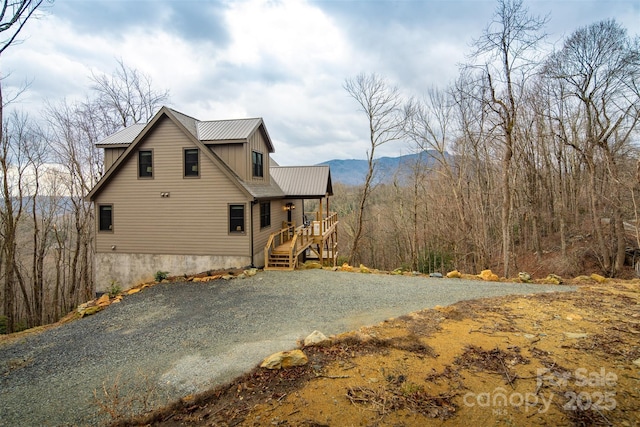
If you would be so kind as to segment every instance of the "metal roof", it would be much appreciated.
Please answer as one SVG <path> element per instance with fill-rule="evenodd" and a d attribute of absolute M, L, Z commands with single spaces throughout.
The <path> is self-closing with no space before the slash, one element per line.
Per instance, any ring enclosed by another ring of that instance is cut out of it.
<path fill-rule="evenodd" d="M 280 167 L 270 167 L 270 173 L 272 178 L 284 192 L 287 197 L 323 197 L 327 194 L 332 195 L 333 193 L 329 166 L 324 165 L 322 166 L 302 166 Z"/>
<path fill-rule="evenodd" d="M 173 113 L 175 118 L 180 121 L 185 128 L 195 137 L 197 138 L 197 128 L 198 120 L 172 109 L 168 109 Z"/>
<path fill-rule="evenodd" d="M 286 196 L 285 192 L 280 188 L 276 182 L 272 179 L 269 185 L 261 184 L 255 184 L 248 182 L 240 180 L 239 181 L 244 188 L 249 192 L 254 199 L 262 199 L 283 198 Z"/>
<path fill-rule="evenodd" d="M 167 108 L 182 125 L 195 137 L 201 141 L 205 142 L 209 141 L 231 141 L 236 140 L 243 141 L 247 140 L 260 125 L 263 125 L 263 131 L 266 138 L 266 142 L 270 150 L 273 151 L 268 134 L 261 118 L 206 121 L 200 121 L 175 110 Z M 127 127 L 95 144 L 99 147 L 131 144 L 144 128 L 146 124 L 139 123 Z"/>
<path fill-rule="evenodd" d="M 197 122 L 197 138 L 202 141 L 217 141 L 240 140 L 245 140 L 263 123 L 261 118 L 252 118 L 248 119 L 225 120 L 209 121 L 201 121 Z"/>
<path fill-rule="evenodd" d="M 99 147 L 105 146 L 124 145 L 129 145 L 140 133 L 144 128 L 147 125 L 143 123 L 138 123 L 127 127 L 104 139 L 96 144 Z"/>

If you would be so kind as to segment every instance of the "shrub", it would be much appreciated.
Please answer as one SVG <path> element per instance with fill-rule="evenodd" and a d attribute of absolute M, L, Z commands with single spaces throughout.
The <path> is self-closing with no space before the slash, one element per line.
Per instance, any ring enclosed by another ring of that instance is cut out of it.
<path fill-rule="evenodd" d="M 155 274 L 155 280 L 156 282 L 160 282 L 166 279 L 167 279 L 168 275 L 169 272 L 165 271 L 162 271 L 158 270 Z"/>
<path fill-rule="evenodd" d="M 110 287 L 108 291 L 109 297 L 112 298 L 116 296 L 122 292 L 122 290 L 117 281 L 113 280 L 115 281 L 112 281 Z"/>

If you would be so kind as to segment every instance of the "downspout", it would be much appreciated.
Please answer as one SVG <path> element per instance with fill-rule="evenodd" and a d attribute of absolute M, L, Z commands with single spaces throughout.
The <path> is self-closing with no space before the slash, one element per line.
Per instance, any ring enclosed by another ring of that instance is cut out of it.
<path fill-rule="evenodd" d="M 253 222 L 254 216 L 254 206 L 258 203 L 255 199 L 251 201 L 250 206 L 251 207 L 250 212 L 250 225 L 251 223 L 250 232 L 250 255 L 251 263 L 250 267 L 255 269 L 254 258 L 254 220 Z"/>

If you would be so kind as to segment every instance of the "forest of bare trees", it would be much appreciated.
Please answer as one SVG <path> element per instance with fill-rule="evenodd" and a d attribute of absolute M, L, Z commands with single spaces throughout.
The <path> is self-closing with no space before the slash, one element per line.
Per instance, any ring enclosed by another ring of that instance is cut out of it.
<path fill-rule="evenodd" d="M 545 46 L 545 17 L 531 16 L 520 0 L 499 0 L 493 19 L 473 45 L 467 60 L 452 84 L 409 97 L 379 74 L 361 74 L 345 81 L 344 88 L 361 114 L 361 126 L 369 131 L 368 174 L 363 186 L 335 184 L 331 207 L 339 213 L 341 261 L 387 270 L 399 268 L 426 272 L 456 269 L 474 274 L 489 267 L 509 278 L 526 268 L 533 275 L 550 273 L 575 276 L 593 268 L 610 277 L 623 274 L 627 246 L 640 247 L 640 238 L 624 228 L 637 222 L 640 175 L 638 122 L 640 118 L 640 40 L 630 38 L 617 21 L 607 20 L 577 29 L 552 50 Z M 92 207 L 83 198 L 104 172 L 101 154 L 94 143 L 125 126 L 148 120 L 168 98 L 168 92 L 155 89 L 147 76 L 119 61 L 113 73 L 93 73 L 87 97 L 80 101 L 46 102 L 40 117 L 30 117 L 16 109 L 2 116 L 0 139 L 0 272 L 1 288 L 0 329 L 9 332 L 55 321 L 94 295 Z M 376 150 L 382 145 L 409 144 L 416 153 L 436 160 L 429 165 L 420 158 L 397 172 L 392 183 L 377 179 Z M 28 2 L 22 13 L 33 12 L 39 3 Z M 31 14 L 14 21 L 22 26 Z M 12 34 L 0 52 L 15 40 Z"/>
<path fill-rule="evenodd" d="M 367 114 L 372 142 L 381 134 L 371 123 L 403 123 L 403 142 L 410 141 L 417 152 L 435 158 L 435 166 L 428 168 L 419 159 L 413 168 L 398 172 L 396 181 L 375 184 L 375 160 L 368 163 L 370 176 L 362 189 L 338 187 L 332 206 L 340 212 L 342 237 L 340 250 L 349 261 L 388 270 L 400 267 L 426 272 L 456 269 L 474 273 L 490 267 L 510 278 L 525 267 L 533 273 L 581 274 L 588 268 L 611 277 L 622 273 L 627 247 L 638 247 L 638 236 L 623 226 L 636 223 L 640 164 L 638 154 L 640 107 L 640 40 L 628 37 L 626 30 L 613 20 L 600 21 L 576 30 L 554 52 L 543 54 L 545 17 L 531 16 L 521 1 L 499 0 L 493 20 L 474 44 L 472 53 L 453 84 L 404 101 L 404 108 L 398 108 L 397 89 L 374 74 L 347 81 L 346 90 Z M 390 119 L 388 109 L 365 110 L 359 95 L 372 90 L 376 93 L 366 99 L 385 100 L 396 116 Z"/>

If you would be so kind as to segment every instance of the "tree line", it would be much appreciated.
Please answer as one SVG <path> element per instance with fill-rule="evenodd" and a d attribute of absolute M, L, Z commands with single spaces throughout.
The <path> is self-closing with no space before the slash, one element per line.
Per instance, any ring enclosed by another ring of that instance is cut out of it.
<path fill-rule="evenodd" d="M 94 216 L 91 204 L 83 199 L 104 173 L 103 151 L 95 147 L 96 143 L 124 127 L 140 122 L 147 122 L 168 98 L 168 91 L 156 91 L 147 76 L 119 61 L 113 74 L 95 73 L 90 76 L 91 92 L 83 101 L 47 103 L 38 121 L 15 110 L 4 120 L 0 144 L 0 175 L 2 179 L 0 191 L 0 239 L 1 249 L 0 276 L 4 285 L 2 294 L 4 322 L 3 329 L 9 332 L 56 321 L 76 307 L 94 296 L 93 263 Z"/>
<path fill-rule="evenodd" d="M 627 247 L 640 247 L 640 239 L 635 229 L 640 171 L 638 152 L 638 122 L 640 118 L 640 41 L 614 20 L 605 20 L 577 29 L 555 49 L 544 52 L 546 17 L 532 16 L 520 0 L 499 0 L 493 19 L 478 39 L 454 82 L 447 87 L 432 89 L 422 96 L 404 97 L 401 90 L 377 74 L 362 74 L 346 80 L 344 87 L 366 119 L 369 132 L 368 175 L 360 188 L 337 187 L 332 207 L 340 212 L 341 222 L 340 252 L 351 265 L 362 264 L 388 270 L 400 267 L 427 272 L 457 268 L 471 273 L 491 267 L 506 277 L 513 277 L 521 267 L 572 275 L 583 273 L 584 268 L 595 268 L 609 277 L 623 272 Z M 422 160 L 400 172 L 394 183 L 376 183 L 376 149 L 382 145 L 408 141 L 417 152 L 436 158 L 436 166 L 427 168 Z"/>

